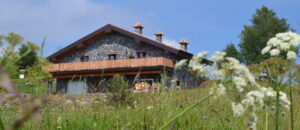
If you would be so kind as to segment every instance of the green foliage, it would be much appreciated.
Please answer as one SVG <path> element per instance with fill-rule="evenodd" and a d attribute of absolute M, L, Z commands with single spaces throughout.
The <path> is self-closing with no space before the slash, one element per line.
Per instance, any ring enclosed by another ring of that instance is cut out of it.
<path fill-rule="evenodd" d="M 22 36 L 11 32 L 7 34 L 9 35 L 3 38 L 12 46 L 13 47 L 14 47 L 23 43 L 23 39 L 24 40 Z"/>
<path fill-rule="evenodd" d="M 256 74 L 254 75 L 256 76 L 262 80 L 265 80 L 261 78 L 264 74 L 265 79 L 271 83 L 274 82 L 280 82 L 278 81 L 283 80 L 286 78 L 291 78 L 287 76 L 289 76 L 289 72 L 293 71 L 292 70 L 292 64 L 294 64 L 292 61 L 283 59 L 278 57 L 274 57 L 263 61 L 262 62 L 258 64 L 254 64 L 249 67 L 252 73 Z"/>
<path fill-rule="evenodd" d="M 238 59 L 240 62 L 242 59 L 240 52 L 236 49 L 236 48 L 234 44 L 230 43 L 231 44 L 228 44 L 226 48 L 225 47 L 224 52 L 226 52 L 226 56 L 228 57 L 232 57 Z"/>
<path fill-rule="evenodd" d="M 134 59 L 134 56 L 131 52 L 128 56 L 129 59 Z"/>
<path fill-rule="evenodd" d="M 0 59 L 0 64 L 2 65 L 9 76 L 15 84 L 17 86 L 21 89 L 19 90 L 24 90 L 28 85 L 32 85 L 31 86 L 30 90 L 33 90 L 34 85 L 34 89 L 44 87 L 45 89 L 46 85 L 46 81 L 51 79 L 51 75 L 44 69 L 49 63 L 46 58 L 41 55 L 37 57 L 37 53 L 40 49 L 37 45 L 31 42 L 24 43 L 24 41 L 23 37 L 17 34 L 13 33 L 10 33 L 6 36 L 1 36 L 0 39 L 0 44 L 2 45 Z M 25 69 L 25 79 L 19 79 L 20 69 L 20 68 Z M 16 50 L 19 49 L 19 51 Z M 41 51 L 42 53 L 42 48 Z"/>
<path fill-rule="evenodd" d="M 109 100 L 111 104 L 119 106 L 124 105 L 133 105 L 133 100 L 131 96 L 131 91 L 127 81 L 124 80 L 124 77 L 118 74 L 116 76 L 115 74 L 111 80 L 110 79 L 108 90 L 110 93 L 108 95 L 108 100 Z"/>
<path fill-rule="evenodd" d="M 32 85 L 37 87 L 41 85 L 42 82 L 44 82 L 44 83 L 48 81 L 52 77 L 51 74 L 44 70 L 44 67 L 50 64 L 47 60 L 48 59 L 43 58 L 38 62 L 37 62 L 31 66 L 26 69 L 26 75 L 25 73 L 26 79 L 24 80 L 28 83 L 32 84 Z"/>
<path fill-rule="evenodd" d="M 13 33 L 10 33 L 6 36 L 1 36 L 0 40 L 1 46 L 2 44 L 1 50 L 0 63 L 4 68 L 10 77 L 10 78 L 14 79 L 18 78 L 19 72 L 18 68 L 16 64 L 20 59 L 22 57 L 17 53 L 16 49 L 18 46 L 19 45 L 23 44 L 23 37 L 17 34 Z"/>
<path fill-rule="evenodd" d="M 24 69 L 28 67 L 32 67 L 38 60 L 37 52 L 39 49 L 39 47 L 34 44 L 35 43 L 27 42 L 27 44 L 22 44 L 20 48 L 19 49 L 19 55 L 25 55 L 23 54 L 27 53 L 27 55 L 21 58 L 19 62 L 18 61 L 18 65 L 20 69 Z M 29 53 L 26 52 L 30 51 L 29 52 Z"/>
<path fill-rule="evenodd" d="M 0 46 L 1 48 L 3 44 L 3 40 L 2 42 L 3 39 L 3 36 L 1 34 L 0 37 Z"/>
<path fill-rule="evenodd" d="M 241 54 L 243 59 L 242 61 L 248 65 L 258 63 L 270 57 L 269 55 L 263 55 L 261 54 L 261 50 L 266 46 L 267 42 L 270 38 L 275 36 L 277 33 L 284 32 L 288 31 L 290 29 L 290 25 L 286 22 L 287 20 L 283 18 L 279 18 L 277 17 L 275 12 L 271 10 L 266 7 L 262 7 L 262 8 L 256 10 L 256 12 L 252 17 L 251 21 L 252 25 L 245 25 L 240 35 L 241 39 L 240 44 L 239 42 L 240 52 Z"/>

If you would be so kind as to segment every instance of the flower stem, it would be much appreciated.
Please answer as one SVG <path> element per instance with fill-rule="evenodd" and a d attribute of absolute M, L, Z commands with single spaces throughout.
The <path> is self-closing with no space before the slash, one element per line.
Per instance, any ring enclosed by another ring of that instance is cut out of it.
<path fill-rule="evenodd" d="M 266 110 L 265 117 L 265 129 L 268 130 L 268 112 Z"/>
<path fill-rule="evenodd" d="M 4 125 L 1 118 L 0 119 L 0 130 L 4 130 Z"/>
<path fill-rule="evenodd" d="M 213 94 L 211 94 L 199 100 L 190 106 L 188 107 L 180 113 L 174 117 L 170 120 L 166 122 L 163 126 L 158 129 L 161 130 L 165 128 L 170 125 L 170 124 L 176 120 L 180 117 L 182 116 L 189 111 L 194 108 L 201 103 L 206 100 L 213 96 Z"/>
<path fill-rule="evenodd" d="M 290 88 L 289 92 L 290 90 L 290 102 L 291 100 L 290 109 L 290 115 L 291 125 L 290 123 L 291 127 L 290 125 L 291 129 L 292 130 L 294 130 L 294 124 L 293 111 L 293 93 L 292 88 L 293 90 L 292 86 L 288 87 Z"/>
<path fill-rule="evenodd" d="M 275 130 L 279 130 L 279 113 L 280 115 L 279 106 L 280 108 L 279 103 L 279 98 L 280 94 L 279 96 L 279 90 L 276 90 L 276 125 L 275 123 L 276 127 L 275 125 Z"/>

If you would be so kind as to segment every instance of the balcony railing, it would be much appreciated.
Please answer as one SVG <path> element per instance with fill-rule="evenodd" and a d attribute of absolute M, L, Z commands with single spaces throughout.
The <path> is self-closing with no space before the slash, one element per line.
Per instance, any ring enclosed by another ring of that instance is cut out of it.
<path fill-rule="evenodd" d="M 173 68 L 174 66 L 174 64 L 172 60 L 164 57 L 154 57 L 153 58 L 149 58 L 129 59 L 112 60 L 96 61 L 83 62 L 63 63 L 59 63 L 53 64 L 45 69 L 50 72 L 67 71 L 92 70 L 103 69 L 123 68 L 136 67 L 143 67 L 160 66 L 164 66 Z"/>

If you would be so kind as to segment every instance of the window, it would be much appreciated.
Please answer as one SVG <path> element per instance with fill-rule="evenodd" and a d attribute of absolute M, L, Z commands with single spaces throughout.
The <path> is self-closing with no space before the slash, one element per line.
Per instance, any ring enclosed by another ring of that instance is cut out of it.
<path fill-rule="evenodd" d="M 145 58 L 146 56 L 146 51 L 138 51 L 137 53 L 137 57 L 140 58 Z"/>
<path fill-rule="evenodd" d="M 89 61 L 89 55 L 83 54 L 85 55 L 81 55 L 80 60 L 81 62 L 85 62 Z"/>
<path fill-rule="evenodd" d="M 176 82 L 176 86 L 180 86 L 180 81 L 178 79 Z"/>
<path fill-rule="evenodd" d="M 108 59 L 111 60 L 116 60 L 117 57 L 117 53 L 109 53 L 108 55 Z"/>

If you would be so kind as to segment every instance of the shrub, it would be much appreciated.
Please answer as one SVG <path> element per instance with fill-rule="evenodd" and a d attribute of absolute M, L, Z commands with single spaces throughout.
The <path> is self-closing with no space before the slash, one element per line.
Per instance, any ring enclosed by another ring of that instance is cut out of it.
<path fill-rule="evenodd" d="M 112 79 L 109 81 L 108 88 L 109 93 L 107 94 L 107 98 L 110 104 L 112 105 L 121 106 L 125 105 L 129 105 L 133 106 L 133 100 L 132 96 L 131 91 L 129 88 L 128 82 L 126 81 L 125 81 L 123 76 L 116 74 L 118 75 L 114 75 Z"/>

